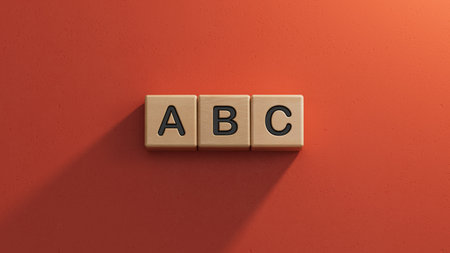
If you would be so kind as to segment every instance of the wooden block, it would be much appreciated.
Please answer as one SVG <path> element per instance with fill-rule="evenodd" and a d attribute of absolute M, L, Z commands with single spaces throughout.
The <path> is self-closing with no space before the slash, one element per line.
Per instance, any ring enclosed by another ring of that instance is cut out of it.
<path fill-rule="evenodd" d="M 207 149 L 244 150 L 249 150 L 250 142 L 250 97 L 247 95 L 200 95 L 199 98 L 198 130 L 199 130 L 198 148 L 202 150 Z"/>
<path fill-rule="evenodd" d="M 197 150 L 197 97 L 194 95 L 147 95 L 145 103 L 145 146 L 150 149 L 191 150 Z"/>
<path fill-rule="evenodd" d="M 252 150 L 299 150 L 303 145 L 303 96 L 299 95 L 252 95 L 251 110 L 251 144 Z"/>

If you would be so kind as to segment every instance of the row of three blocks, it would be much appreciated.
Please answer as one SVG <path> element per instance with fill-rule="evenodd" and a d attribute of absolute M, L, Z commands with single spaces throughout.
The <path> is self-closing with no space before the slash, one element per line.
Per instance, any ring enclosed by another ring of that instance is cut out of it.
<path fill-rule="evenodd" d="M 145 102 L 145 146 L 152 150 L 209 150 L 250 150 L 277 150 L 299 150 L 303 145 L 303 97 L 299 95 L 255 95 L 251 97 L 247 95 L 199 95 L 197 100 L 197 95 L 147 95 Z"/>

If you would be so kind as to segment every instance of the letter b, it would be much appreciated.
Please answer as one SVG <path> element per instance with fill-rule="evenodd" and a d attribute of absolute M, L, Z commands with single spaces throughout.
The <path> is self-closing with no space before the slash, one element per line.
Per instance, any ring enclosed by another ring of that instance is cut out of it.
<path fill-rule="evenodd" d="M 238 129 L 238 125 L 237 125 L 236 121 L 232 120 L 236 117 L 236 109 L 230 106 L 214 106 L 213 111 L 213 131 L 214 135 L 231 135 L 235 133 Z M 220 130 L 220 123 L 227 123 L 231 125 L 231 128 L 228 130 Z M 220 118 L 220 111 L 228 111 L 230 114 L 230 116 L 225 118 Z"/>

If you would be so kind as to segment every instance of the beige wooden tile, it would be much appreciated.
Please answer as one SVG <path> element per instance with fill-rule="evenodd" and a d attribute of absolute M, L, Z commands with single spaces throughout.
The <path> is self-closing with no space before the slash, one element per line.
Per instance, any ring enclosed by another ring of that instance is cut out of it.
<path fill-rule="evenodd" d="M 248 150 L 250 145 L 250 97 L 247 95 L 200 95 L 198 105 L 198 148 L 202 150 L 208 149 Z"/>
<path fill-rule="evenodd" d="M 197 150 L 197 97 L 194 95 L 147 95 L 145 102 L 145 146 L 150 149 L 157 149 L 186 150 Z"/>
<path fill-rule="evenodd" d="M 299 150 L 303 145 L 303 96 L 299 95 L 253 95 L 251 103 L 251 146 L 252 150 Z"/>

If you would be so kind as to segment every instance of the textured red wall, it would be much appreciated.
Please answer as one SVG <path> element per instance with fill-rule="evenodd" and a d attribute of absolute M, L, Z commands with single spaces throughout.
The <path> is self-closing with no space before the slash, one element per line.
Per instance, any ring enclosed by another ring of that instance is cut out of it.
<path fill-rule="evenodd" d="M 442 0 L 319 1 L 250 1 L 246 0 L 218 1 L 117 1 L 113 0 L 53 1 L 15 1 L 3 1 L 0 10 L 0 252 L 331 252 L 450 252 L 450 2 Z M 300 153 L 252 152 L 146 152 L 143 143 L 143 103 L 145 94 L 286 94 L 303 94 L 305 98 L 305 147 Z"/>

